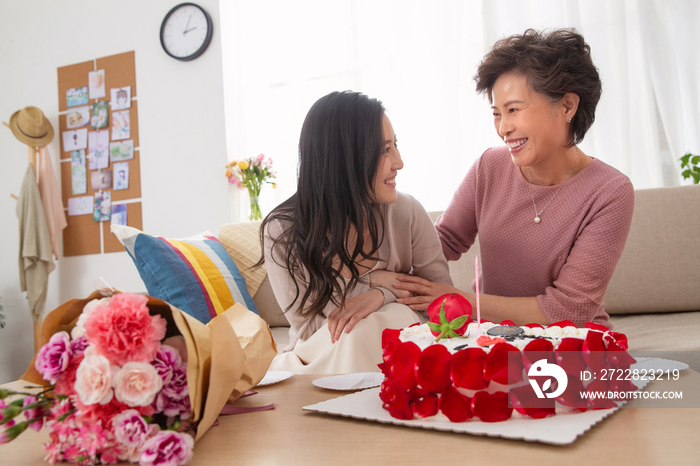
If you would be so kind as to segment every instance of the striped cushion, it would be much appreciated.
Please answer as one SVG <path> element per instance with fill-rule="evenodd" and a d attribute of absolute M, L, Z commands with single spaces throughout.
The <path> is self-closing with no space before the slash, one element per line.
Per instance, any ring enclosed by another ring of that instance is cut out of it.
<path fill-rule="evenodd" d="M 207 232 L 183 239 L 169 239 L 149 235 L 134 228 L 120 225 L 111 225 L 111 229 L 123 245 L 134 262 L 150 295 L 165 301 L 205 323 L 225 311 L 235 303 L 240 303 L 257 314 L 257 308 L 247 289 L 245 280 L 231 257 L 216 237 Z"/>

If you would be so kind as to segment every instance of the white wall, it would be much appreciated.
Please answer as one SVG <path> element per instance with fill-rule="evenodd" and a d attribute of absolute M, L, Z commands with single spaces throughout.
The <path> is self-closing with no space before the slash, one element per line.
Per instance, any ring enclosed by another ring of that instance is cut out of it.
<path fill-rule="evenodd" d="M 118 2 L 27 0 L 0 0 L 0 120 L 8 122 L 14 112 L 28 105 L 40 107 L 54 126 L 55 136 L 49 147 L 58 177 L 60 148 L 59 144 L 57 68 L 128 51 L 135 51 L 140 143 L 143 225 L 146 232 L 173 237 L 186 236 L 205 230 L 215 232 L 230 219 L 228 186 L 223 175 L 226 158 L 219 10 L 218 0 L 197 0 L 212 17 L 215 26 L 212 43 L 203 56 L 191 62 L 179 62 L 166 55 L 160 47 L 159 31 L 162 20 L 169 10 L 180 2 L 176 0 L 122 0 Z M 0 332 L 0 384 L 15 379 L 23 373 L 33 354 L 33 330 L 25 294 L 20 292 L 18 266 L 18 225 L 12 193 L 18 194 L 27 166 L 27 150 L 6 127 L 0 126 L 0 303 L 4 308 L 7 324 Z M 100 275 L 115 288 L 127 291 L 144 291 L 145 287 L 127 254 L 119 253 L 60 258 L 56 269 L 50 276 L 46 313 L 69 299 L 86 297 L 93 289 L 93 283 Z"/>

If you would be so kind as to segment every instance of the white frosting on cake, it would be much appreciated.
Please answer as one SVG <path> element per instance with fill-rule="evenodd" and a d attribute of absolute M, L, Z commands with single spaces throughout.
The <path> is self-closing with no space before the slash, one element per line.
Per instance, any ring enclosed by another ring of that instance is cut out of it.
<path fill-rule="evenodd" d="M 545 337 L 552 342 L 555 350 L 563 338 L 576 338 L 585 339 L 589 329 L 569 326 L 563 328 L 558 326 L 549 327 L 545 329 L 537 327 L 533 328 L 522 326 L 523 335 L 534 337 Z M 401 331 L 399 338 L 402 342 L 410 341 L 418 345 L 422 351 L 433 343 L 436 338 L 431 332 L 428 323 L 406 328 Z M 480 347 L 487 351 L 493 346 L 478 346 L 477 341 L 477 323 L 471 322 L 464 336 L 459 338 L 444 338 L 438 342 L 454 353 L 458 347 Z M 522 351 L 534 338 L 516 338 L 512 341 L 506 341 Z M 497 338 L 487 334 L 488 330 L 500 325 L 485 321 L 481 326 L 481 335 Z"/>

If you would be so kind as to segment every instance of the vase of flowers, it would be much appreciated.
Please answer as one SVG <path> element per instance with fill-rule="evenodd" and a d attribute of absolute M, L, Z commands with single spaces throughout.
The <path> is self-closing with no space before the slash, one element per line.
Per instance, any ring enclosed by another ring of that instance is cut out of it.
<path fill-rule="evenodd" d="M 273 163 L 271 158 L 266 158 L 265 154 L 259 154 L 257 157 L 230 162 L 226 166 L 226 175 L 230 184 L 238 186 L 241 189 L 247 189 L 250 200 L 250 213 L 249 220 L 253 221 L 262 219 L 262 213 L 259 203 L 259 196 L 264 183 L 271 184 L 273 188 L 277 185 L 271 180 L 275 179 L 276 175 L 272 168 Z"/>

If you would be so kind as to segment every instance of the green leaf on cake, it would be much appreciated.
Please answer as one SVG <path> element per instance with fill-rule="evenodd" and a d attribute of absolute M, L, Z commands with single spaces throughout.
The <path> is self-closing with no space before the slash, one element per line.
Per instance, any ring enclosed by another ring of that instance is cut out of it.
<path fill-rule="evenodd" d="M 468 315 L 464 315 L 462 316 L 457 318 L 453 320 L 449 323 L 450 329 L 454 330 L 458 329 L 463 326 L 466 321 L 470 316 Z"/>

